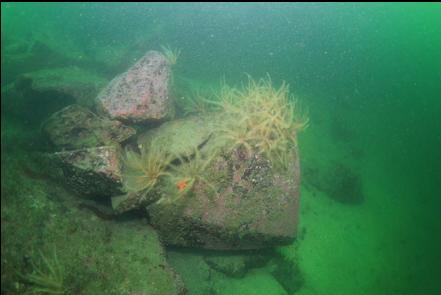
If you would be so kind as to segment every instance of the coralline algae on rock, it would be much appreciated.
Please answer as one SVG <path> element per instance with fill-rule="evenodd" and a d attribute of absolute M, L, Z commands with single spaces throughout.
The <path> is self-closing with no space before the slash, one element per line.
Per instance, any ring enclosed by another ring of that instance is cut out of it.
<path fill-rule="evenodd" d="M 166 58 L 160 52 L 154 51 L 149 51 L 134 65 L 126 72 L 114 78 L 100 93 L 97 98 L 98 108 L 104 113 L 112 118 L 136 123 L 153 120 L 159 120 L 165 118 L 170 112 L 172 107 L 169 96 L 169 90 L 170 66 Z"/>

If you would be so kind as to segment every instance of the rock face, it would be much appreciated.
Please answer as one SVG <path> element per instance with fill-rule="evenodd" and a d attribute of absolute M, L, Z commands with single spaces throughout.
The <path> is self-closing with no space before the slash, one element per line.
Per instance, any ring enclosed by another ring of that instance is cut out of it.
<path fill-rule="evenodd" d="M 122 124 L 121 122 L 114 120 L 112 121 L 106 118 L 100 118 L 89 110 L 78 105 L 71 105 L 55 113 L 47 120 L 43 123 L 42 130 L 49 138 L 52 143 L 59 149 L 77 149 L 89 147 L 94 147 L 118 143 L 126 140 L 135 134 L 135 130 Z"/>
<path fill-rule="evenodd" d="M 76 67 L 63 67 L 59 68 L 50 68 L 19 75 L 17 80 L 2 87 L 2 109 L 7 115 L 29 123 L 32 126 L 37 126 L 51 114 L 71 104 L 77 104 L 87 107 L 92 107 L 94 100 L 100 89 L 107 84 L 107 80 L 103 78 L 95 73 Z"/>
<path fill-rule="evenodd" d="M 116 119 L 138 123 L 151 120 L 159 120 L 164 118 L 170 114 L 172 106 L 169 96 L 169 80 L 171 73 L 169 64 L 164 56 L 160 53 L 156 51 L 149 51 L 133 66 L 126 72 L 113 79 L 100 93 L 97 98 L 98 109 L 113 119 Z"/>
<path fill-rule="evenodd" d="M 234 249 L 255 249 L 290 243 L 295 236 L 297 228 L 299 197 L 299 185 L 300 177 L 299 162 L 296 149 L 292 150 L 290 160 L 292 164 L 284 174 L 278 174 L 272 169 L 270 161 L 257 154 L 247 155 L 236 149 L 229 154 L 224 154 L 218 157 L 206 172 L 213 184 L 217 189 L 217 193 L 205 182 L 196 182 L 189 194 L 170 203 L 165 202 L 156 203 L 148 207 L 151 223 L 158 231 L 162 239 L 166 244 L 200 248 L 229 250 Z"/>
<path fill-rule="evenodd" d="M 214 127 L 218 118 L 213 115 L 209 117 L 192 116 L 163 123 L 160 127 L 148 131 L 139 135 L 137 141 L 138 146 L 147 145 L 154 139 L 157 144 L 162 146 L 166 146 L 168 152 L 174 155 L 189 156 L 194 152 L 194 148 L 199 146 L 200 147 L 212 137 Z"/>
<path fill-rule="evenodd" d="M 141 192 L 128 192 L 122 195 L 113 196 L 111 199 L 111 204 L 114 212 L 118 214 L 123 213 L 128 211 L 146 206 L 152 203 L 158 199 L 154 194 L 148 194 Z"/>
<path fill-rule="evenodd" d="M 61 167 L 67 183 L 71 189 L 83 197 L 87 197 L 104 196 L 108 197 L 123 194 L 122 178 L 120 168 L 120 161 L 117 147 L 111 146 L 104 146 L 106 147 L 90 148 L 55 153 L 54 157 Z"/>

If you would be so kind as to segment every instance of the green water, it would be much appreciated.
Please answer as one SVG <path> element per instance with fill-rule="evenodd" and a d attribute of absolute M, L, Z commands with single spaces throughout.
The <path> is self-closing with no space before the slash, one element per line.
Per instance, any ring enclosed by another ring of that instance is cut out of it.
<path fill-rule="evenodd" d="M 2 293 L 11 293 L 15 283 L 8 272 L 21 266 L 11 267 L 5 261 L 11 258 L 3 254 L 6 249 L 10 255 L 19 255 L 25 246 L 4 242 L 17 237 L 3 234 L 9 223 L 3 222 L 4 210 L 15 196 L 3 194 L 7 175 L 15 175 L 5 160 L 46 149 L 38 127 L 42 120 L 66 103 L 52 100 L 29 101 L 29 105 L 4 98 L 4 90 L 23 74 L 57 67 L 74 66 L 93 71 L 108 80 L 124 71 L 147 51 L 165 43 L 182 51 L 174 73 L 178 82 L 206 89 L 217 86 L 222 78 L 235 86 L 247 79 L 246 73 L 258 79 L 269 73 L 275 86 L 284 81 L 290 84 L 291 91 L 309 113 L 310 126 L 299 135 L 302 175 L 300 230 L 305 234 L 292 245 L 277 249 L 287 259 L 295 259 L 304 281 L 295 294 L 439 294 L 441 290 L 441 189 L 441 9 L 441 4 L 382 4 L 98 4 L 23 4 L 1 3 L 2 163 Z M 350 205 L 335 201 L 315 185 L 315 171 L 324 171 L 337 165 L 350 166 L 360 178 L 364 198 L 360 204 Z M 240 279 L 218 279 L 214 294 L 288 294 L 264 271 L 256 271 Z M 197 288 L 199 278 L 195 275 L 190 289 L 195 294 L 203 294 Z M 15 234 L 26 237 L 26 228 L 18 228 Z M 207 284 L 201 277 L 199 285 Z M 34 59 L 32 52 L 39 52 Z"/>

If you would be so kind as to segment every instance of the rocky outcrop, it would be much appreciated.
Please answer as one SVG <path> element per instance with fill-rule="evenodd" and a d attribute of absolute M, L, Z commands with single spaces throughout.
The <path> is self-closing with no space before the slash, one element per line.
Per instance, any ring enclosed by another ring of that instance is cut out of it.
<path fill-rule="evenodd" d="M 145 219 L 117 220 L 99 214 L 100 206 L 93 207 L 93 202 L 77 198 L 61 187 L 59 183 L 42 178 L 29 177 L 29 173 L 22 173 L 22 167 L 27 164 L 39 171 L 48 169 L 47 173 L 53 173 L 52 167 L 46 167 L 27 158 L 22 158 L 18 153 L 2 160 L 2 169 L 9 172 L 2 174 L 2 203 L 8 206 L 1 206 L 2 254 L 2 294 L 41 294 L 41 289 L 46 290 L 45 294 L 118 294 L 183 295 L 187 293 L 180 277 L 166 260 L 166 253 L 155 230 L 146 223 Z M 42 278 L 37 285 L 29 281 L 30 276 Z"/>
<path fill-rule="evenodd" d="M 98 109 L 111 118 L 126 121 L 138 123 L 140 122 L 160 120 L 166 118 L 172 112 L 172 106 L 169 94 L 169 81 L 171 73 L 169 64 L 164 56 L 160 53 L 156 51 L 149 51 L 134 65 L 124 73 L 114 78 L 100 93 L 97 98 Z"/>
<path fill-rule="evenodd" d="M 140 208 L 147 210 L 150 223 L 158 232 L 163 242 L 168 245 L 223 250 L 258 249 L 291 243 L 296 236 L 298 215 L 300 176 L 299 160 L 296 141 L 284 133 L 265 133 L 264 138 L 257 142 L 253 139 L 266 128 L 277 128 L 271 125 L 261 125 L 262 130 L 235 129 L 235 119 L 228 111 L 188 117 L 167 122 L 138 136 L 136 140 L 126 141 L 136 132 L 130 127 L 124 126 L 118 119 L 130 124 L 163 119 L 170 113 L 168 85 L 170 74 L 169 61 L 161 54 L 151 50 L 129 70 L 116 78 L 97 96 L 98 108 L 106 117 L 101 117 L 77 105 L 70 106 L 54 114 L 43 125 L 43 129 L 55 146 L 66 151 L 55 154 L 70 187 L 83 197 L 107 196 L 111 198 L 113 210 L 117 214 Z M 120 144 L 131 147 L 123 167 L 120 163 Z M 127 185 L 131 179 L 142 184 L 133 186 Z M 261 120 L 274 120 L 271 115 L 266 114 Z M 279 141 L 274 140 L 273 136 L 280 136 Z M 138 131 L 143 125 L 137 125 Z M 161 149 L 155 153 L 155 148 Z"/>

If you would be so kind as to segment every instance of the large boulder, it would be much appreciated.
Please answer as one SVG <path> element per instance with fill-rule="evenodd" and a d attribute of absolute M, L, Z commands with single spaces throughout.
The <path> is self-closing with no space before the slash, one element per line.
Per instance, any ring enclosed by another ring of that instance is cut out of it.
<path fill-rule="evenodd" d="M 291 164 L 285 172 L 281 173 L 276 172 L 270 160 L 259 154 L 247 154 L 239 149 L 235 149 L 229 153 L 219 155 L 212 163 L 204 175 L 205 180 L 195 183 L 189 194 L 179 198 L 174 198 L 172 202 L 157 202 L 147 207 L 151 223 L 158 231 L 162 239 L 166 244 L 179 246 L 229 250 L 234 249 L 255 249 L 291 243 L 296 234 L 298 218 L 300 173 L 297 149 L 292 149 L 287 159 Z"/>
<path fill-rule="evenodd" d="M 68 150 L 109 145 L 122 142 L 126 140 L 136 133 L 134 129 L 126 126 L 118 121 L 99 117 L 87 109 L 78 105 L 70 105 L 55 113 L 44 122 L 42 126 L 43 131 L 57 148 L 62 149 L 68 149 Z"/>
<path fill-rule="evenodd" d="M 151 223 L 158 231 L 163 241 L 169 245 L 215 249 L 255 249 L 290 243 L 296 235 L 299 198 L 300 169 L 297 148 L 293 146 L 288 152 L 284 160 L 287 165 L 282 169 L 263 154 L 254 152 L 249 153 L 242 148 L 232 148 L 225 145 L 217 133 L 217 128 L 223 124 L 223 116 L 212 115 L 204 117 L 190 117 L 165 123 L 158 128 L 140 136 L 137 141 L 139 146 L 154 144 L 160 145 L 164 151 L 177 157 L 170 165 L 176 168 L 170 170 L 171 177 L 163 177 L 148 194 L 132 192 L 125 195 L 113 197 L 112 203 L 115 211 L 119 213 L 143 206 L 147 208 Z M 185 164 L 181 161 L 187 162 L 198 161 L 205 167 L 203 171 L 186 171 L 197 175 L 181 175 L 174 170 Z M 189 177 L 194 177 L 191 187 L 184 193 L 179 193 L 179 187 Z"/>
<path fill-rule="evenodd" d="M 105 147 L 89 148 L 70 151 L 58 152 L 52 156 L 61 168 L 65 177 L 66 184 L 76 193 L 83 197 L 90 197 L 103 196 L 107 197 L 124 194 L 120 165 L 119 152 L 117 147 L 113 146 L 103 146 Z"/>
<path fill-rule="evenodd" d="M 100 93 L 97 98 L 98 109 L 111 118 L 126 121 L 138 123 L 140 122 L 160 120 L 171 114 L 172 106 L 169 94 L 169 81 L 171 73 L 169 62 L 160 52 L 154 51 L 149 51 L 134 65 L 124 73 L 114 78 Z"/>

